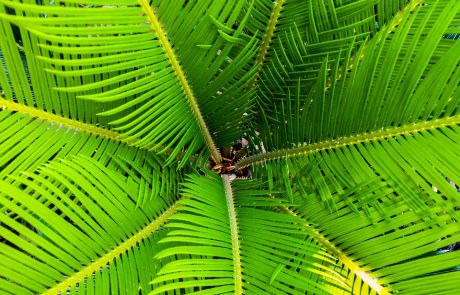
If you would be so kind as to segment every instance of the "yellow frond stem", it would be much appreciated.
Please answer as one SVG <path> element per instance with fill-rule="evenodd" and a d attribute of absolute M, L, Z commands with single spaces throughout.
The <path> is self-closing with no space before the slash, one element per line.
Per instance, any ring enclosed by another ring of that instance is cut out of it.
<path fill-rule="evenodd" d="M 242 281 L 242 275 L 241 260 L 240 247 L 239 236 L 236 212 L 235 209 L 230 177 L 227 175 L 222 175 L 224 185 L 227 204 L 231 231 L 232 246 L 233 262 L 234 271 L 235 289 L 234 294 L 240 295 L 243 294 Z"/>
<path fill-rule="evenodd" d="M 221 155 L 216 147 L 209 131 L 199 108 L 199 106 L 194 94 L 189 84 L 184 71 L 181 66 L 177 57 L 158 19 L 154 13 L 154 9 L 150 5 L 148 0 L 139 0 L 139 4 L 143 9 L 145 14 L 148 18 L 153 30 L 156 34 L 174 71 L 177 76 L 184 91 L 199 125 L 207 146 L 209 148 L 212 157 L 217 164 L 222 162 Z"/>
<path fill-rule="evenodd" d="M 332 150 L 373 141 L 381 141 L 398 136 L 402 136 L 429 130 L 451 126 L 460 124 L 460 116 L 456 116 L 437 119 L 429 121 L 418 122 L 396 127 L 391 127 L 377 131 L 363 133 L 347 137 L 343 137 L 339 138 L 297 147 L 270 152 L 258 154 L 245 158 L 235 164 L 235 169 L 238 170 L 253 165 L 262 164 L 268 161 L 274 160 L 287 157 L 295 157 L 303 155 L 308 155 L 327 150 Z"/>
<path fill-rule="evenodd" d="M 135 246 L 141 241 L 149 236 L 162 226 L 177 210 L 179 205 L 175 203 L 156 219 L 133 236 L 104 255 L 78 272 L 44 292 L 43 295 L 49 295 L 66 294 L 68 287 L 72 286 L 86 278 L 107 265 L 111 261 Z"/>
<path fill-rule="evenodd" d="M 261 69 L 262 65 L 265 59 L 275 31 L 276 25 L 278 21 L 284 2 L 284 0 L 280 0 L 275 2 L 276 3 L 272 11 L 267 27 L 260 46 L 258 54 L 256 58 L 256 62 L 259 66 L 258 73 Z M 248 83 L 247 90 L 248 90 L 255 86 L 258 77 L 257 73 L 249 84 Z"/>
<path fill-rule="evenodd" d="M 381 295 L 388 295 L 390 294 L 389 290 L 385 287 L 379 284 L 378 279 L 373 277 L 364 270 L 356 263 L 345 254 L 326 238 L 320 233 L 316 230 L 310 231 L 313 233 L 312 238 L 316 240 L 319 244 L 323 246 L 327 249 L 344 265 L 371 288 Z M 298 214 L 290 209 L 282 206 L 281 210 L 291 215 L 298 216 Z"/>
<path fill-rule="evenodd" d="M 57 115 L 41 110 L 28 106 L 11 101 L 0 97 L 0 109 L 3 108 L 13 111 L 18 112 L 29 115 L 33 117 L 69 127 L 76 130 L 85 132 L 90 134 L 112 139 L 118 141 L 124 142 L 131 145 L 131 142 L 127 142 L 117 137 L 120 135 L 116 132 L 98 127 L 93 125 L 84 123 Z"/>

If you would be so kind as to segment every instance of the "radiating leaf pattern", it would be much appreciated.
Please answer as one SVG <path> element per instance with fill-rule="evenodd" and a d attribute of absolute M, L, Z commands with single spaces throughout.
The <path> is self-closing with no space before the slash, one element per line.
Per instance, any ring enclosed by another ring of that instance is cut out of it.
<path fill-rule="evenodd" d="M 448 0 L 67 0 L 0 0 L 0 294 L 409 294 L 455 294 L 460 277 L 459 236 L 460 181 L 459 156 L 460 50 L 460 2 Z"/>
<path fill-rule="evenodd" d="M 180 21 L 176 19 L 171 28 L 184 38 L 184 29 L 195 28 L 191 35 L 202 35 L 203 30 L 215 32 L 202 41 L 214 46 L 209 50 L 201 49 L 198 43 L 183 45 L 193 57 L 181 52 L 182 40 L 170 31 L 168 17 L 162 24 L 158 22 L 163 5 L 158 3 L 158 17 L 148 2 L 134 0 L 121 2 L 116 6 L 102 6 L 89 0 L 87 5 L 49 6 L 2 1 L 7 7 L 14 10 L 16 14 L 2 14 L 3 18 L 19 26 L 24 40 L 32 44 L 24 47 L 29 66 L 34 69 L 31 76 L 34 95 L 46 100 L 36 102 L 39 108 L 45 107 L 49 110 L 84 120 L 92 114 L 80 115 L 69 113 L 68 108 L 94 109 L 94 101 L 98 106 L 96 115 L 109 118 L 102 121 L 120 131 L 120 137 L 140 147 L 163 153 L 169 152 L 171 162 L 183 149 L 187 148 L 182 164 L 206 143 L 217 162 L 216 146 L 227 145 L 242 132 L 233 127 L 247 109 L 249 95 L 241 92 L 254 70 L 244 68 L 256 49 L 255 39 L 245 35 L 246 45 L 237 49 L 218 34 L 215 22 L 238 17 L 243 3 L 218 3 L 214 9 L 215 13 L 225 9 L 217 18 L 204 6 L 190 13 L 198 15 L 205 12 L 209 14 L 205 20 L 175 28 Z M 208 77 L 200 75 L 200 80 L 190 78 L 186 71 L 196 71 L 195 66 L 207 69 Z M 49 101 L 47 96 L 57 97 L 60 91 L 73 98 L 67 104 L 55 105 L 60 99 Z M 198 8 L 192 2 L 174 8 L 168 7 L 171 17 L 191 7 Z M 234 113 L 229 117 L 228 126 L 220 123 L 222 114 Z M 51 80 L 33 81 L 36 75 L 48 76 Z M 233 35 L 233 39 L 241 35 L 242 27 Z M 19 63 L 18 56 L 6 57 Z M 186 40 L 192 40 L 188 31 Z M 197 19 L 188 17 L 188 21 Z M 36 104 L 28 100 L 29 105 Z"/>

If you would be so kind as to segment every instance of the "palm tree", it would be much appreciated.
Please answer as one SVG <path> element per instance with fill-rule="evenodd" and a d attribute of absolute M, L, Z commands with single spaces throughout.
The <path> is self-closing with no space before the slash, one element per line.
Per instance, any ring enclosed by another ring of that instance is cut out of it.
<path fill-rule="evenodd" d="M 448 0 L 152 0 L 39 0 L 0 0 L 0 91 L 0 294 L 429 294 L 457 294 L 460 286 L 459 217 L 460 143 L 460 1 Z"/>

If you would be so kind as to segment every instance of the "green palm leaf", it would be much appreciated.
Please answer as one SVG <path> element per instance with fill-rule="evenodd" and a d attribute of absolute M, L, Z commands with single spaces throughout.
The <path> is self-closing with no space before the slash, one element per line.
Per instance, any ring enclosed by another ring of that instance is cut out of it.
<path fill-rule="evenodd" d="M 459 145 L 460 25 L 460 2 L 447 0 L 236 0 L 232 1 L 164 0 L 66 0 L 62 1 L 0 0 L 0 281 L 0 294 L 423 294 L 454 294 L 460 279 L 459 234 Z"/>
<path fill-rule="evenodd" d="M 237 168 L 243 167 L 251 163 L 315 153 L 356 145 L 363 145 L 367 142 L 401 137 L 433 129 L 447 130 L 458 123 L 458 94 L 454 85 L 459 84 L 458 67 L 459 60 L 458 55 L 459 43 L 452 40 L 442 39 L 442 35 L 449 30 L 450 23 L 454 21 L 459 8 L 458 4 L 435 3 L 430 6 L 419 7 L 414 14 L 405 13 L 395 34 L 388 34 L 394 29 L 390 27 L 383 31 L 366 46 L 362 62 L 355 60 L 352 74 L 336 83 L 332 84 L 331 89 L 326 88 L 328 73 L 327 60 L 323 65 L 321 74 L 316 86 L 306 101 L 302 99 L 300 82 L 294 91 L 289 91 L 281 103 L 281 110 L 275 111 L 276 122 L 266 117 L 262 136 L 265 147 L 274 151 L 264 154 L 260 154 L 244 160 L 237 164 Z M 456 143 L 447 141 L 437 147 L 453 149 Z M 425 21 L 422 26 L 417 20 L 421 18 L 428 19 L 432 17 L 432 21 Z M 337 64 L 333 72 L 332 81 L 337 80 Z M 393 48 L 406 48 L 398 52 Z M 439 14 L 443 16 L 442 20 L 438 19 Z M 412 46 L 421 42 L 421 46 Z M 405 42 L 411 46 L 404 47 Z M 422 31 L 428 35 L 421 35 Z M 345 68 L 342 74 L 346 75 Z M 432 178 L 426 175 L 426 179 Z"/>
<path fill-rule="evenodd" d="M 301 219 L 286 214 L 278 213 L 268 210 L 287 203 L 281 199 L 268 199 L 264 196 L 267 192 L 261 189 L 260 184 L 249 181 L 231 181 L 228 175 L 221 179 L 217 176 L 211 175 L 207 177 L 192 176 L 184 185 L 184 194 L 187 198 L 179 202 L 183 205 L 166 226 L 173 229 L 160 243 L 182 242 L 190 245 L 170 247 L 158 253 L 157 259 L 182 254 L 197 256 L 196 258 L 180 259 L 165 265 L 153 283 L 168 282 L 165 286 L 155 289 L 154 294 L 161 294 L 168 290 L 195 286 L 195 294 L 217 294 L 232 293 L 239 294 L 246 292 L 255 294 L 276 293 L 289 293 L 296 294 L 306 292 L 313 292 L 317 294 L 329 294 L 328 289 L 332 286 L 346 288 L 338 274 L 331 269 L 335 263 L 328 254 L 306 237 L 313 229 L 301 223 Z M 211 264 L 208 260 L 211 256 L 216 261 Z M 330 281 L 323 281 L 322 277 L 327 277 Z M 309 272 L 320 276 L 310 276 Z"/>
<path fill-rule="evenodd" d="M 365 0 L 345 1 L 309 1 L 286 0 L 278 1 L 274 4 L 270 1 L 255 1 L 259 8 L 259 14 L 247 27 L 253 32 L 266 32 L 258 35 L 261 40 L 261 46 L 256 60 L 256 64 L 261 64 L 259 75 L 258 96 L 265 112 L 271 112 L 273 108 L 272 97 L 283 95 L 293 87 L 299 79 L 305 92 L 313 85 L 319 73 L 323 61 L 327 56 L 331 62 L 338 61 L 343 63 L 348 46 L 352 46 L 351 50 L 355 53 L 357 48 L 370 36 L 374 35 L 384 24 L 391 20 L 392 16 L 406 5 L 406 1 L 369 1 Z M 253 86 L 257 80 L 253 80 Z"/>
<path fill-rule="evenodd" d="M 1 100 L 8 108 L 0 112 L 0 149 L 1 153 L 0 160 L 1 169 L 0 178 L 13 184 L 13 179 L 8 177 L 12 175 L 19 175 L 23 172 L 33 172 L 40 166 L 50 161 L 62 159 L 77 155 L 91 157 L 105 167 L 123 173 L 127 173 L 133 181 L 155 187 L 149 199 L 157 196 L 178 195 L 178 187 L 182 177 L 173 169 L 161 166 L 164 160 L 137 148 L 131 147 L 125 143 L 115 140 L 117 134 L 106 130 L 49 114 L 26 107 L 16 108 L 17 112 L 12 112 L 8 109 L 20 106 L 20 105 Z"/>
<path fill-rule="evenodd" d="M 430 203 L 431 215 L 421 216 L 399 198 L 395 196 L 391 196 L 391 204 L 382 204 L 388 216 L 384 219 L 376 206 L 371 207 L 366 210 L 371 219 L 357 218 L 356 214 L 347 204 L 348 199 L 336 196 L 338 212 L 331 213 L 323 204 L 321 200 L 315 197 L 305 198 L 301 196 L 298 200 L 301 205 L 296 210 L 311 222 L 321 222 L 322 233 L 327 239 L 340 246 L 343 252 L 357 262 L 359 266 L 376 290 L 380 293 L 392 291 L 407 294 L 419 294 L 422 289 L 431 294 L 447 294 L 452 292 L 460 275 L 458 268 L 459 255 L 458 251 L 448 251 L 449 245 L 455 244 L 458 240 L 459 227 L 450 214 L 443 208 L 442 204 Z M 355 293 L 367 293 L 364 286 L 356 285 Z M 350 280 L 355 280 L 357 276 L 351 276 Z"/>
<path fill-rule="evenodd" d="M 76 287 L 80 292 L 88 292 L 92 289 L 118 294 L 134 293 L 140 288 L 147 292 L 152 289 L 147 283 L 161 264 L 145 257 L 160 247 L 155 245 L 158 238 L 155 233 L 160 227 L 177 209 L 173 197 L 157 198 L 149 203 L 141 202 L 153 189 L 104 166 L 90 158 L 79 156 L 68 160 L 56 161 L 41 167 L 39 171 L 11 177 L 20 185 L 21 189 L 6 181 L 1 180 L 1 205 L 2 209 L 0 233 L 2 237 L 2 248 L 0 252 L 2 264 L 1 290 L 18 294 L 33 294 L 37 293 L 56 294 L 69 290 L 73 293 Z M 152 269 L 145 273 L 143 269 Z"/>
<path fill-rule="evenodd" d="M 365 281 L 378 293 L 399 292 L 418 294 L 422 285 L 431 293 L 440 294 L 454 287 L 446 281 L 456 277 L 456 252 L 438 256 L 435 252 L 457 242 L 459 228 L 457 224 L 459 197 L 456 186 L 459 182 L 458 168 L 454 167 L 458 157 L 458 90 L 459 79 L 458 72 L 460 43 L 442 38 L 458 20 L 459 4 L 447 1 L 434 1 L 429 5 L 416 8 L 413 13 L 402 13 L 397 29 L 391 26 L 383 30 L 357 54 L 363 58 L 353 61 L 353 71 L 349 74 L 334 60 L 330 69 L 328 57 L 324 62 L 315 88 L 303 98 L 300 79 L 292 92 L 288 90 L 275 113 L 275 120 L 261 113 L 265 121 L 263 146 L 272 150 L 241 160 L 236 169 L 255 164 L 263 165 L 255 169 L 255 175 L 276 184 L 273 189 L 284 189 L 298 203 L 306 204 L 296 209 L 307 221 L 321 224 L 319 228 L 331 244 L 338 257 L 343 256 L 345 267 L 350 269 L 350 280 Z M 421 267 L 430 261 L 444 261 L 429 267 Z M 327 222 L 326 215 L 331 217 L 332 227 L 328 228 Z M 354 289 L 358 293 L 367 291 L 356 285 Z M 333 84 L 328 89 L 328 81 L 339 81 Z"/>
<path fill-rule="evenodd" d="M 41 85 L 58 91 L 77 94 L 71 103 L 74 109 L 85 108 L 85 100 L 99 102 L 99 116 L 109 116 L 109 123 L 122 133 L 120 137 L 140 147 L 164 153 L 169 152 L 171 162 L 183 148 L 188 148 L 185 160 L 206 143 L 216 162 L 221 162 L 215 146 L 229 145 L 241 131 L 232 127 L 241 120 L 249 102 L 250 93 L 242 94 L 242 90 L 254 71 L 244 67 L 255 52 L 255 40 L 241 34 L 242 27 L 234 33 L 232 38 L 250 41 L 243 47 L 236 48 L 234 44 L 220 37 L 215 23 L 225 19 L 229 21 L 239 16 L 243 3 L 227 4 L 221 3 L 211 6 L 212 10 L 189 3 L 172 8 L 168 5 L 168 16 L 164 18 L 164 25 L 158 21 L 162 18 L 163 2 L 159 2 L 156 13 L 147 1 L 127 1 L 111 7 L 100 6 L 98 2 L 87 1 L 89 5 L 48 6 L 1 1 L 8 7 L 14 9 L 16 15 L 2 14 L 2 18 L 21 26 L 22 36 L 32 46 L 26 50 L 36 75 L 47 75 L 39 66 L 52 75 L 48 85 Z M 194 38 L 211 27 L 216 29 L 202 41 L 211 46 L 209 50 L 202 49 Z M 186 72 L 197 73 L 197 69 L 207 69 L 208 76 L 200 75 L 195 79 Z M 228 124 L 221 124 L 221 115 L 230 112 L 233 114 Z M 183 10 L 193 9 L 187 17 L 188 24 L 177 28 L 183 21 Z M 210 14 L 204 22 L 200 16 L 205 11 Z M 219 13 L 223 8 L 225 12 L 214 19 L 213 14 Z M 62 109 L 54 107 L 50 110 L 60 113 Z M 192 33 L 186 32 L 187 28 L 194 28 Z M 37 90 L 37 94 L 50 95 Z"/>
<path fill-rule="evenodd" d="M 410 5 L 400 15 L 399 25 L 396 30 L 390 25 L 368 44 L 361 48 L 357 55 L 362 56 L 362 62 L 358 59 L 352 60 L 352 46 L 341 54 L 347 58 L 343 63 L 328 56 L 323 63 L 316 86 L 309 92 L 304 91 L 305 87 L 301 78 L 294 79 L 292 86 L 280 95 L 281 100 L 280 107 L 276 106 L 273 120 L 264 109 L 261 118 L 266 118 L 263 126 L 265 147 L 278 149 L 306 143 L 311 143 L 355 135 L 360 133 L 381 131 L 380 129 L 450 116 L 455 116 L 457 102 L 454 96 L 457 79 L 458 43 L 453 40 L 442 39 L 443 34 L 448 33 L 455 20 L 457 8 L 454 3 L 447 4 L 443 2 L 427 6 L 418 7 L 415 14 L 410 14 Z M 343 64 L 357 69 L 347 75 L 348 70 Z M 297 44 L 303 44 L 300 39 Z M 453 94 L 455 99 L 449 99 Z M 441 13 L 442 21 L 438 18 Z M 308 66 L 301 65 L 304 69 Z"/>

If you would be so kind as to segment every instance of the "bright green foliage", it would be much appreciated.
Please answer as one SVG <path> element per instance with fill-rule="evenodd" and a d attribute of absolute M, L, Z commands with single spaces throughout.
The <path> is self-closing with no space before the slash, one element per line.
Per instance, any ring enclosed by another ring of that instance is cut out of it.
<path fill-rule="evenodd" d="M 312 292 L 316 294 L 327 294 L 325 284 L 334 284 L 346 289 L 345 282 L 331 269 L 334 263 L 333 258 L 307 239 L 310 229 L 299 217 L 276 212 L 269 210 L 280 206 L 289 206 L 289 202 L 285 201 L 281 198 L 266 198 L 268 192 L 263 190 L 257 182 L 245 180 L 235 181 L 232 191 L 227 192 L 221 178 L 216 175 L 210 175 L 210 179 L 203 176 L 192 176 L 184 186 L 183 195 L 187 198 L 179 202 L 184 205 L 165 227 L 174 229 L 167 238 L 163 239 L 161 243 L 184 243 L 184 246 L 170 247 L 158 253 L 156 257 L 161 258 L 182 254 L 198 255 L 202 258 L 180 259 L 169 263 L 160 272 L 156 282 L 184 279 L 183 282 L 171 283 L 161 288 L 156 289 L 154 293 L 162 294 L 165 290 L 187 286 L 191 283 L 186 278 L 199 277 L 192 284 L 208 287 L 207 291 L 211 294 L 230 292 L 234 290 L 233 267 L 236 254 L 232 249 L 232 240 L 236 238 L 240 240 L 239 250 L 242 268 L 241 275 L 244 292 L 258 294 L 267 291 L 276 294 L 294 292 Z M 230 230 L 233 216 L 229 215 L 228 197 L 234 203 L 238 229 L 238 237 L 234 237 Z M 320 275 L 311 278 L 309 272 Z M 270 282 L 263 279 L 270 278 Z M 291 282 L 287 286 L 286 281 Z"/>
<path fill-rule="evenodd" d="M 460 1 L 445 0 L 137 0 L 0 0 L 0 294 L 443 294 L 456 294 L 460 279 L 460 151 Z M 232 159 L 232 144 L 250 142 L 241 152 L 244 156 Z"/>
<path fill-rule="evenodd" d="M 79 292 L 86 288 L 94 288 L 89 282 L 94 283 L 102 292 L 115 294 L 120 287 L 120 294 L 137 292 L 139 282 L 144 291 L 152 288 L 147 284 L 150 273 L 130 272 L 132 268 L 156 270 L 159 263 L 145 256 L 144 248 L 151 248 L 157 238 L 149 233 L 143 241 L 125 249 L 120 253 L 110 251 L 137 233 L 150 223 L 154 222 L 173 201 L 155 197 L 154 192 L 144 186 L 150 179 L 126 176 L 106 168 L 95 160 L 84 156 L 77 156 L 66 160 L 50 162 L 35 173 L 23 172 L 21 176 L 9 176 L 15 183 L 1 182 L 2 192 L 0 203 L 4 211 L 1 218 L 3 228 L 2 237 L 10 242 L 2 244 L 3 270 L 2 289 L 15 294 L 42 293 L 58 282 L 80 270 L 82 266 L 107 255 L 107 259 L 95 277 L 92 272 L 87 273 L 87 285 L 80 283 Z M 153 194 L 153 198 L 145 200 L 138 197 L 140 193 L 146 198 Z M 127 278 L 124 283 L 122 277 L 133 276 Z"/>

